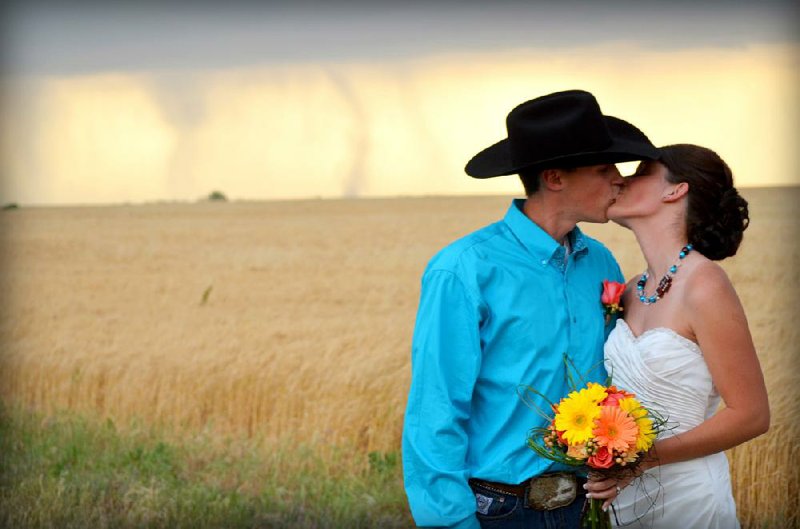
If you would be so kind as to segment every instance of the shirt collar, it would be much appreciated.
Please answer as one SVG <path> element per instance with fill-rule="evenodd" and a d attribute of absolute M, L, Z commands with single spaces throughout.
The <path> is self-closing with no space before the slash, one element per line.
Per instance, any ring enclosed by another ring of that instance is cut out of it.
<path fill-rule="evenodd" d="M 563 246 L 553 239 L 550 235 L 524 214 L 523 209 L 525 199 L 514 199 L 504 219 L 513 234 L 535 259 L 545 266 L 553 259 L 563 262 L 565 258 L 565 251 Z M 572 252 L 575 256 L 584 253 L 588 250 L 585 237 L 580 229 L 576 226 L 568 235 L 572 246 Z"/>

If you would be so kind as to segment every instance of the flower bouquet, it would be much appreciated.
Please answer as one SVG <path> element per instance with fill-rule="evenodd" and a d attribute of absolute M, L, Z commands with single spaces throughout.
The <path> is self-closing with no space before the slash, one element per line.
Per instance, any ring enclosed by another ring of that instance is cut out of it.
<path fill-rule="evenodd" d="M 550 403 L 554 416 L 543 414 L 549 422 L 547 427 L 534 428 L 529 434 L 528 446 L 540 456 L 552 461 L 609 476 L 635 470 L 643 455 L 647 453 L 665 422 L 641 405 L 634 395 L 614 386 L 589 382 L 581 389 L 572 391 L 557 404 Z M 611 528 L 610 514 L 602 510 L 603 499 L 589 499 L 584 509 L 583 526 L 598 529 Z M 525 389 L 548 400 L 537 391 L 531 388 Z"/>

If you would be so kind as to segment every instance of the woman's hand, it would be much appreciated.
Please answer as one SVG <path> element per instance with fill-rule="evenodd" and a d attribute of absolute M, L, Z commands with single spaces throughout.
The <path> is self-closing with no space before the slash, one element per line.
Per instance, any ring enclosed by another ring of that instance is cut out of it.
<path fill-rule="evenodd" d="M 638 474 L 631 471 L 625 471 L 612 476 L 608 476 L 593 472 L 589 472 L 588 481 L 584 486 L 587 491 L 586 497 L 590 499 L 601 499 L 605 500 L 602 507 L 605 512 L 620 493 L 622 489 L 629 485 Z"/>

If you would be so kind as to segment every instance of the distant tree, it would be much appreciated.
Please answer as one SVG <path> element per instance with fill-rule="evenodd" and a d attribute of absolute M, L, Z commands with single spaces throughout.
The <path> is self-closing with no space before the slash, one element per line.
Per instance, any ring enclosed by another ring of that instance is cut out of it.
<path fill-rule="evenodd" d="M 8 203 L 2 206 L 2 210 L 14 210 L 19 208 L 18 204 L 14 203 Z"/>
<path fill-rule="evenodd" d="M 226 198 L 225 194 L 220 191 L 215 190 L 211 192 L 208 196 L 208 200 L 211 201 L 227 201 L 227 196 Z"/>

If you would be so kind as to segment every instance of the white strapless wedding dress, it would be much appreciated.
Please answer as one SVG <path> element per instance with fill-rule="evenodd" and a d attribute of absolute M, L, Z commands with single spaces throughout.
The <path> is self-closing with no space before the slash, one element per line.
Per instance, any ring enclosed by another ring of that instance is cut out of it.
<path fill-rule="evenodd" d="M 623 319 L 619 319 L 605 346 L 605 365 L 614 385 L 635 394 L 644 406 L 657 411 L 668 421 L 667 428 L 659 437 L 663 438 L 689 431 L 714 414 L 721 401 L 698 345 L 668 328 L 653 328 L 636 337 Z M 728 462 L 724 452 L 680 463 L 663 465 L 650 470 L 626 487 L 614 503 L 620 526 L 672 529 L 714 528 L 725 529 L 739 528 L 732 492 Z"/>

